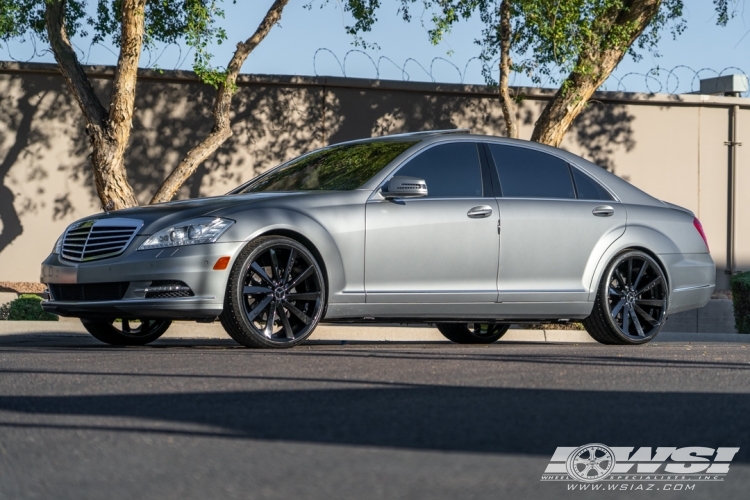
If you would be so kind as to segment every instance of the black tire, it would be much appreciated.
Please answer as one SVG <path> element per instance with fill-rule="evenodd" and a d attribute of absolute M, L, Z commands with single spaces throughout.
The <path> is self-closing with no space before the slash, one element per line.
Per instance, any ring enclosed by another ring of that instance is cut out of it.
<path fill-rule="evenodd" d="M 315 257 L 305 246 L 290 238 L 279 236 L 264 236 L 252 241 L 241 251 L 230 273 L 225 296 L 224 309 L 220 317 L 221 324 L 230 336 L 243 346 L 258 348 L 289 348 L 304 342 L 312 333 L 322 316 L 326 302 L 326 291 L 322 270 Z"/>
<path fill-rule="evenodd" d="M 508 331 L 510 324 L 496 323 L 438 323 L 436 325 L 441 334 L 449 340 L 456 343 L 463 344 L 490 344 L 496 342 Z"/>
<path fill-rule="evenodd" d="M 583 321 L 583 325 L 592 338 L 603 344 L 616 345 L 637 345 L 649 342 L 658 334 L 665 322 L 668 305 L 668 289 L 666 277 L 661 267 L 650 255 L 638 250 L 629 250 L 617 255 L 606 268 L 598 287 L 595 301 L 591 315 Z"/>
<path fill-rule="evenodd" d="M 124 320 L 120 323 L 115 323 L 114 320 L 95 320 L 82 318 L 81 322 L 86 329 L 93 337 L 102 342 L 113 345 L 128 346 L 138 346 L 145 345 L 156 340 L 165 333 L 171 324 L 171 320 L 150 320 L 142 319 L 139 327 L 131 327 L 130 321 Z"/>

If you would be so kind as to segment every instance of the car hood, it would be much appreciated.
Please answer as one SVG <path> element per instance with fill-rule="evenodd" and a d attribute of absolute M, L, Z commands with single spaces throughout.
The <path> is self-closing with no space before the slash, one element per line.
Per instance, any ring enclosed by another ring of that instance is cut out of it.
<path fill-rule="evenodd" d="M 237 195 L 228 195 L 169 202 L 152 205 L 142 206 L 114 211 L 107 214 L 102 213 L 87 217 L 80 221 L 113 218 L 127 218 L 140 220 L 145 223 L 140 235 L 149 235 L 168 226 L 197 217 L 208 216 L 220 210 L 255 203 L 269 199 L 293 196 L 301 196 L 305 194 L 300 192 L 295 193 L 287 192 L 285 193 L 257 193 Z"/>

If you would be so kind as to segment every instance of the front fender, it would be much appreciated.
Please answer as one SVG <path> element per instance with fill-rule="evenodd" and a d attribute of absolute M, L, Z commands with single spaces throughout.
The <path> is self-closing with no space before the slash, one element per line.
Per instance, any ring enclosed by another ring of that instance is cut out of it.
<path fill-rule="evenodd" d="M 333 237 L 319 222 L 308 216 L 294 210 L 274 208 L 252 209 L 252 216 L 244 217 L 234 215 L 237 222 L 222 237 L 222 241 L 235 241 L 247 243 L 265 234 L 280 232 L 293 235 L 298 234 L 308 240 L 315 248 L 321 257 L 328 288 L 328 302 L 335 302 L 347 301 L 344 294 L 347 282 L 347 274 L 341 254 Z"/>

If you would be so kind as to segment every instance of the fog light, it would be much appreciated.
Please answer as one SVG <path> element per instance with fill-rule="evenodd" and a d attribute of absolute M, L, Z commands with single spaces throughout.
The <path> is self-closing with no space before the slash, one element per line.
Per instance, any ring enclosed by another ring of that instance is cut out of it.
<path fill-rule="evenodd" d="M 230 257 L 229 256 L 225 256 L 218 259 L 213 267 L 213 270 L 224 270 L 227 268 L 230 261 Z"/>

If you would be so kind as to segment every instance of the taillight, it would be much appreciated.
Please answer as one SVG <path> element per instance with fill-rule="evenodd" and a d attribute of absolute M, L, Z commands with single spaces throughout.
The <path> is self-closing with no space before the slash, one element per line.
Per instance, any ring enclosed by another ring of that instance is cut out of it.
<path fill-rule="evenodd" d="M 699 233 L 703 240 L 706 245 L 707 248 L 710 252 L 710 250 L 706 236 L 704 230 L 700 221 L 696 218 L 694 218 L 693 224 L 696 229 Z"/>

